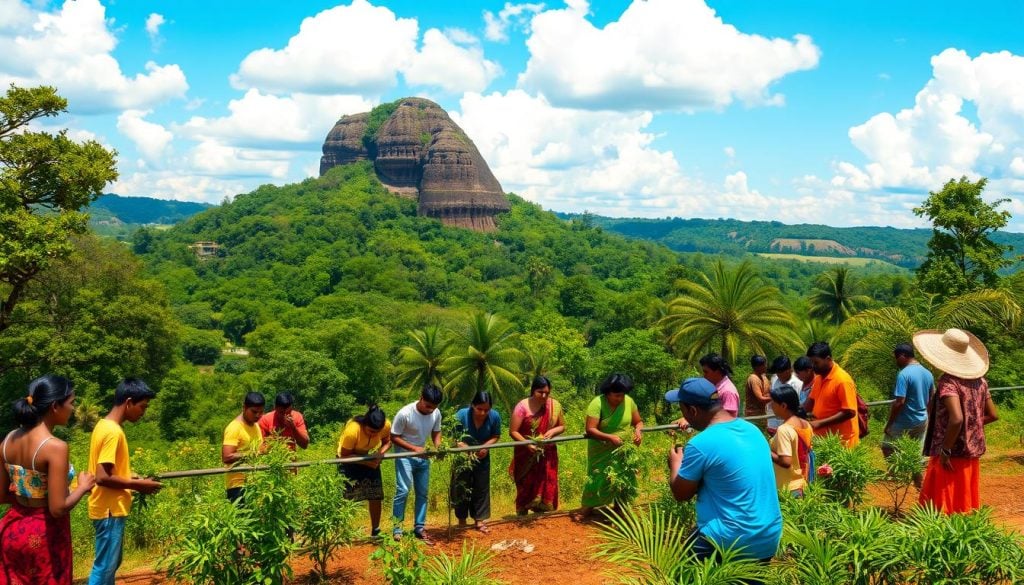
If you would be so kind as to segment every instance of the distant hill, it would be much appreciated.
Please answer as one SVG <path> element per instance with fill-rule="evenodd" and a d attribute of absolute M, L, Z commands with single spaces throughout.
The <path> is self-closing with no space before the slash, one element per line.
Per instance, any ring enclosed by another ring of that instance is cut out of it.
<path fill-rule="evenodd" d="M 124 239 L 140 227 L 146 225 L 173 225 L 211 207 L 211 204 L 158 199 L 146 197 L 126 197 L 113 194 L 103 194 L 86 210 L 91 214 L 90 224 L 94 231 L 102 235 Z"/>
<path fill-rule="evenodd" d="M 593 215 L 564 214 L 558 214 L 565 219 L 583 217 L 593 225 L 634 238 L 656 241 L 678 251 L 733 254 L 754 253 L 790 254 L 806 256 L 862 258 L 878 259 L 903 267 L 914 268 L 922 262 L 927 252 L 927 245 L 932 233 L 929 228 L 903 229 L 888 227 L 836 227 L 812 224 L 787 225 L 779 222 L 743 221 L 732 219 L 689 219 L 675 218 L 663 219 L 611 218 Z M 1015 254 L 1024 253 L 1024 233 L 998 232 L 993 239 L 1000 243 L 1012 246 Z"/>

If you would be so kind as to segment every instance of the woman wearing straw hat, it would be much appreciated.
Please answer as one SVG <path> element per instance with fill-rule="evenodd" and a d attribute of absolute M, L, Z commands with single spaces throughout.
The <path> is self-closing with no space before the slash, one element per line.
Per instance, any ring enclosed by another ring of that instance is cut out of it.
<path fill-rule="evenodd" d="M 943 374 L 936 383 L 937 390 L 931 401 L 925 444 L 925 453 L 930 457 L 919 499 L 921 505 L 930 504 L 948 514 L 970 512 L 980 506 L 979 489 L 980 468 L 979 459 L 986 449 L 984 426 L 997 420 L 997 413 L 984 376 L 990 366 L 988 352 L 980 340 L 971 333 L 958 329 L 949 329 L 945 331 L 931 330 L 920 331 L 913 336 L 913 344 L 923 358 Z"/>

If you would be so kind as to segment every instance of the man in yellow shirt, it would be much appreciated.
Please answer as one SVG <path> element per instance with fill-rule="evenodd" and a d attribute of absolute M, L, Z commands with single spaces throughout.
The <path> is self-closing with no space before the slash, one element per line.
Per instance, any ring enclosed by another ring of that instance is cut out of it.
<path fill-rule="evenodd" d="M 153 494 L 161 489 L 162 483 L 149 479 L 132 478 L 128 445 L 122 426 L 123 421 L 135 422 L 141 419 L 155 393 L 141 380 L 127 377 L 117 386 L 114 396 L 114 408 L 96 424 L 91 436 L 88 471 L 96 476 L 96 485 L 89 497 L 88 506 L 89 516 L 93 523 L 96 535 L 94 564 L 89 578 L 88 585 L 114 585 L 115 575 L 121 563 L 124 525 L 132 503 L 132 490 L 144 494 Z"/>
<path fill-rule="evenodd" d="M 833 361 L 829 345 L 824 342 L 816 342 L 809 348 L 806 356 L 810 358 L 815 375 L 811 393 L 804 407 L 807 412 L 813 413 L 813 418 L 810 422 L 817 436 L 832 434 L 840 435 L 846 447 L 850 449 L 859 443 L 859 429 L 857 417 L 857 395 L 855 383 L 847 372 Z"/>
<path fill-rule="evenodd" d="M 258 423 L 264 412 L 265 404 L 264 396 L 257 392 L 250 392 L 245 396 L 242 413 L 230 422 L 225 429 L 222 444 L 222 463 L 231 466 L 247 456 L 258 452 L 262 444 L 263 436 Z M 245 475 L 241 473 L 227 473 L 226 478 L 226 491 L 228 500 L 237 504 L 244 496 Z"/>

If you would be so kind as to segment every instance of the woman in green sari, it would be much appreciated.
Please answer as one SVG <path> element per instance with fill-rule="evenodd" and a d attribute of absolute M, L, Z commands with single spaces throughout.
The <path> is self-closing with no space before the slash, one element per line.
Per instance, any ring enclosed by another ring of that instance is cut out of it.
<path fill-rule="evenodd" d="M 586 434 L 588 438 L 588 463 L 589 477 L 583 491 L 580 517 L 587 518 L 594 508 L 614 503 L 614 494 L 608 478 L 608 471 L 617 461 L 615 450 L 623 444 L 622 432 L 633 426 L 632 442 L 639 447 L 642 439 L 643 422 L 635 402 L 627 395 L 633 388 L 632 380 L 626 374 L 612 373 L 599 385 L 600 396 L 595 397 L 588 407 L 586 413 Z"/>

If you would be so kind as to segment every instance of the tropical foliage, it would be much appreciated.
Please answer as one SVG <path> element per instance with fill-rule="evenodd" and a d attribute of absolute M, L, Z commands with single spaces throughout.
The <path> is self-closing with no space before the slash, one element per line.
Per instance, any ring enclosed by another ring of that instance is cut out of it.
<path fill-rule="evenodd" d="M 868 297 L 858 293 L 858 283 L 852 276 L 849 267 L 835 267 L 821 275 L 810 298 L 810 307 L 808 313 L 812 318 L 818 318 L 838 326 L 858 311 L 860 307 L 867 305 L 870 301 Z"/>

